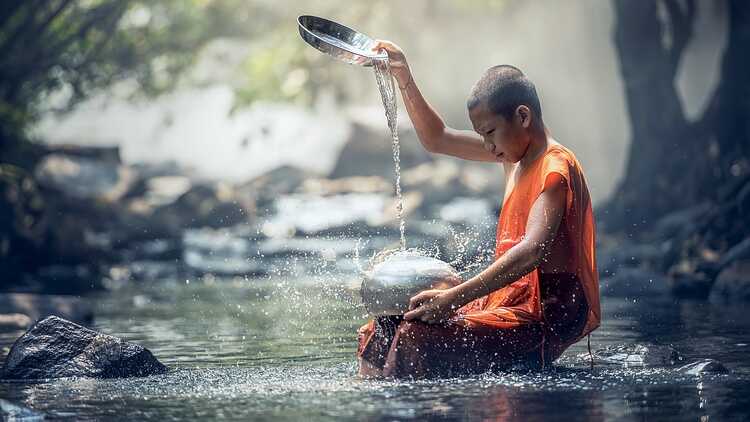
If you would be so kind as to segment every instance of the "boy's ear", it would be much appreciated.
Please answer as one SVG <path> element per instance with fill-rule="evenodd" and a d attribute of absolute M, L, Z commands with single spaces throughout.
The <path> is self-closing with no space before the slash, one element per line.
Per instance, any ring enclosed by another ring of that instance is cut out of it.
<path fill-rule="evenodd" d="M 516 109 L 514 118 L 516 118 L 518 123 L 524 128 L 527 129 L 531 126 L 531 117 L 532 115 L 530 109 L 525 105 L 519 105 Z"/>

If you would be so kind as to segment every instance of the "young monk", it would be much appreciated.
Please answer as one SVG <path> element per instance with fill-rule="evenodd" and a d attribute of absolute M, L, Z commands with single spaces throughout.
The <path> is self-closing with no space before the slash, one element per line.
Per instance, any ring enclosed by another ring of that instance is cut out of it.
<path fill-rule="evenodd" d="M 375 49 L 388 52 L 390 66 L 419 139 L 427 151 L 471 160 L 501 163 L 506 174 L 505 194 L 497 228 L 495 262 L 482 272 L 451 289 L 423 291 L 411 298 L 409 311 L 402 317 L 378 317 L 360 328 L 358 355 L 361 375 L 371 377 L 401 377 L 452 376 L 520 365 L 536 368 L 547 366 L 567 348 L 597 328 L 600 322 L 598 276 L 595 260 L 594 222 L 590 197 L 581 165 L 570 150 L 553 139 L 543 122 L 541 106 L 533 83 L 518 69 L 508 65 L 496 66 L 487 70 L 471 91 L 466 105 L 474 132 L 449 128 L 420 92 L 402 50 L 390 41 L 378 41 Z"/>

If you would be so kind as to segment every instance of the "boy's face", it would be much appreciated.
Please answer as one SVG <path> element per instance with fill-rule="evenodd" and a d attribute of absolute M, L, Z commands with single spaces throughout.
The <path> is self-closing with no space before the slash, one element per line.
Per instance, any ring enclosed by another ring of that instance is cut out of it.
<path fill-rule="evenodd" d="M 507 120 L 503 116 L 492 113 L 484 102 L 469 110 L 469 116 L 475 131 L 483 137 L 484 145 L 487 150 L 495 155 L 500 162 L 516 163 L 522 159 L 527 149 L 530 140 L 527 129 L 529 128 L 531 112 L 527 106 L 522 105 L 517 108 L 511 120 Z"/>

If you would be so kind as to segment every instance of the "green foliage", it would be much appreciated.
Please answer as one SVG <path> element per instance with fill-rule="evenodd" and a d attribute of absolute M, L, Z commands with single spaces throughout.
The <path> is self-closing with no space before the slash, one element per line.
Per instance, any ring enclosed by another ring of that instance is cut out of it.
<path fill-rule="evenodd" d="M 246 36 L 250 31 L 245 23 L 253 9 L 251 3 L 235 0 L 7 0 L 0 5 L 0 121 L 2 125 L 0 147 L 12 142 L 37 115 L 43 102 L 49 102 L 51 93 L 66 93 L 59 109 L 69 109 L 96 90 L 109 86 L 119 80 L 132 78 L 142 93 L 154 95 L 172 88 L 178 80 L 178 75 L 193 63 L 200 48 L 211 40 L 221 37 Z"/>
<path fill-rule="evenodd" d="M 393 29 L 407 27 L 408 17 L 440 9 L 459 11 L 468 7 L 462 2 L 414 3 L 380 0 L 345 4 L 321 0 L 310 0 L 304 4 L 290 0 L 3 0 L 0 6 L 0 150 L 23 138 L 24 130 L 44 111 L 70 109 L 93 93 L 124 80 L 133 81 L 133 92 L 139 95 L 153 96 L 172 89 L 183 80 L 180 76 L 197 61 L 204 46 L 216 39 L 239 39 L 248 54 L 239 69 L 233 69 L 237 78 L 237 105 L 245 105 L 261 99 L 311 104 L 324 86 L 340 98 L 358 94 L 344 87 L 346 66 L 331 66 L 329 58 L 306 46 L 297 33 L 296 16 L 307 13 L 330 17 L 362 30 L 379 28 L 380 35 L 385 36 Z M 503 3 L 498 0 L 471 0 L 472 7 L 478 8 Z"/>
<path fill-rule="evenodd" d="M 310 78 L 310 61 L 306 55 L 306 47 L 298 41 L 295 33 L 279 33 L 253 50 L 243 64 L 242 71 L 245 81 L 237 91 L 237 103 L 250 103 L 258 99 L 293 101 L 308 103 L 313 99 L 305 84 Z"/>

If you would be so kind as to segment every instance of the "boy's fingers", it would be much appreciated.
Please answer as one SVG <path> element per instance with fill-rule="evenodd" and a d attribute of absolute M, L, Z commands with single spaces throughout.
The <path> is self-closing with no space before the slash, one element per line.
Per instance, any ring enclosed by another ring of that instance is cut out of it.
<path fill-rule="evenodd" d="M 404 319 L 408 321 L 419 319 L 424 313 L 424 309 L 422 308 L 418 308 L 416 309 L 408 312 L 404 314 Z"/>
<path fill-rule="evenodd" d="M 389 53 L 394 53 L 398 52 L 398 48 L 392 42 L 384 40 L 376 40 L 375 44 L 373 48 L 372 47 L 373 51 L 378 51 L 382 49 L 384 49 Z"/>
<path fill-rule="evenodd" d="M 409 299 L 409 308 L 410 310 L 414 309 L 421 304 L 424 300 L 425 293 L 421 292 Z"/>
<path fill-rule="evenodd" d="M 415 297 L 410 298 L 409 303 L 408 309 L 411 310 L 415 309 L 418 305 L 418 303 L 415 295 Z"/>
<path fill-rule="evenodd" d="M 425 291 L 418 293 L 412 297 L 409 301 L 409 309 L 413 309 L 420 305 L 431 298 L 429 294 Z"/>

